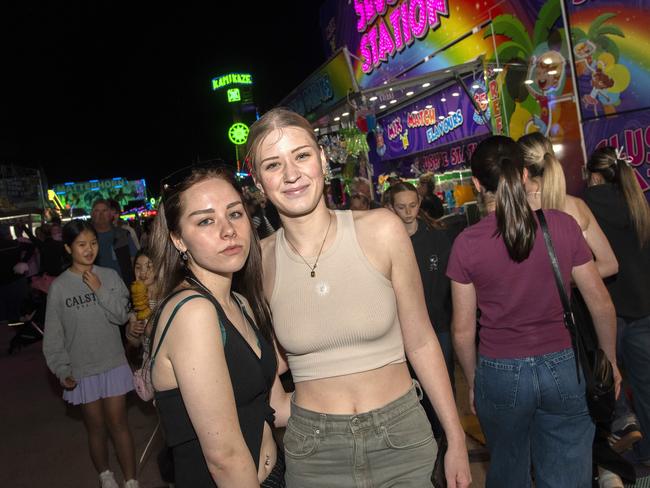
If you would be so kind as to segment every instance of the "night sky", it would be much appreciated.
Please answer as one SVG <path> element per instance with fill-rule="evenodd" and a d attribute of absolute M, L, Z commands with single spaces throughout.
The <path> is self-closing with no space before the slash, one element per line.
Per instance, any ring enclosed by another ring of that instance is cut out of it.
<path fill-rule="evenodd" d="M 0 89 L 0 162 L 44 167 L 49 184 L 109 177 L 146 178 L 152 188 L 164 174 L 193 161 L 220 157 L 234 160 L 234 148 L 227 140 L 226 129 L 233 122 L 223 93 L 212 92 L 211 78 L 232 71 L 252 72 L 255 83 L 255 99 L 261 111 L 271 108 L 325 61 L 317 13 L 323 1 L 231 2 L 179 2 L 163 7 L 167 2 L 112 2 L 107 0 L 67 1 L 54 2 L 6 1 L 0 7 L 0 46 L 2 69 Z"/>

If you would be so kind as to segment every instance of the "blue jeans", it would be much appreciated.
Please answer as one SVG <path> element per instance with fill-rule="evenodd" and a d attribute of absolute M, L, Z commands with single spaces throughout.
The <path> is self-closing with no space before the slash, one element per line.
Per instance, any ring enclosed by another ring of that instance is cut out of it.
<path fill-rule="evenodd" d="M 536 488 L 591 488 L 592 448 L 595 428 L 589 415 L 586 402 L 584 380 L 578 385 L 574 355 L 571 349 L 561 351 L 540 356 L 515 359 L 495 359 L 479 356 L 475 380 L 475 402 L 479 419 L 486 438 L 491 457 L 486 486 L 490 488 L 526 488 L 531 486 L 531 460 L 534 471 Z"/>
<path fill-rule="evenodd" d="M 635 452 L 639 461 L 650 461 L 650 316 L 640 319 L 625 323 L 622 333 L 621 346 L 627 379 L 633 391 L 635 412 L 639 421 L 644 438 L 635 445 Z"/>
<path fill-rule="evenodd" d="M 623 429 L 630 423 L 639 424 L 638 420 L 632 409 L 624 391 L 625 387 L 629 385 L 625 371 L 625 367 L 623 355 L 623 333 L 625 329 L 626 322 L 622 317 L 617 317 L 616 353 L 619 368 L 624 375 L 621 393 L 616 400 L 615 409 L 615 415 L 610 427 L 611 432 L 616 432 Z"/>

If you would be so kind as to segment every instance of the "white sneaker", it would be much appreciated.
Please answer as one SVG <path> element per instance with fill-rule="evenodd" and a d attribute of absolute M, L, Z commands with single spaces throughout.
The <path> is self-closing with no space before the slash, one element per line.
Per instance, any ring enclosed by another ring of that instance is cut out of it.
<path fill-rule="evenodd" d="M 131 479 L 125 483 L 124 488 L 139 488 L 139 484 L 137 480 L 133 479 Z"/>
<path fill-rule="evenodd" d="M 608 470 L 598 467 L 599 475 L 598 482 L 599 484 L 599 488 L 625 488 L 622 479 L 616 474 Z"/>
<path fill-rule="evenodd" d="M 99 474 L 100 483 L 102 488 L 119 488 L 119 486 L 115 479 L 114 474 L 109 469 Z"/>

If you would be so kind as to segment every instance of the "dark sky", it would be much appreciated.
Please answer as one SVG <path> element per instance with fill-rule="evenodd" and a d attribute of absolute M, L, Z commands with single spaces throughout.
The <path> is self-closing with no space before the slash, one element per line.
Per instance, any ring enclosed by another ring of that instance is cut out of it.
<path fill-rule="evenodd" d="M 0 46 L 2 74 L 0 85 L 0 163 L 42 164 L 50 183 L 110 177 L 147 178 L 151 185 L 171 170 L 194 160 L 218 157 L 234 159 L 234 151 L 225 133 L 232 120 L 223 96 L 212 92 L 210 80 L 216 75 L 239 70 L 254 74 L 256 101 L 261 110 L 271 108 L 325 61 L 317 14 L 322 1 L 250 1 L 160 2 L 92 0 L 47 2 L 3 1 L 0 7 Z"/>

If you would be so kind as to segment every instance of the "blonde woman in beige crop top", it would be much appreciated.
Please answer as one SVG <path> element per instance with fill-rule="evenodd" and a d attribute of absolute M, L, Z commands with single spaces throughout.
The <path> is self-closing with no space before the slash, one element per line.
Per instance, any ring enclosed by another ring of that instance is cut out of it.
<path fill-rule="evenodd" d="M 381 409 L 405 395 L 413 385 L 404 357 L 408 358 L 433 405 L 450 442 L 444 465 L 449 487 L 466 487 L 471 481 L 464 433 L 460 424 L 443 356 L 428 316 L 417 265 L 409 238 L 399 218 L 385 209 L 359 212 L 332 212 L 326 206 L 323 189 L 327 163 L 308 121 L 288 109 L 272 109 L 251 127 L 247 152 L 257 186 L 278 209 L 283 228 L 262 242 L 265 293 L 272 309 L 278 347 L 287 354 L 280 354 L 280 372 L 290 366 L 296 386 L 294 404 L 307 411 L 328 415 L 359 415 Z M 345 287 L 346 293 L 340 295 L 342 302 L 319 306 L 318 297 L 336 293 L 338 287 Z M 287 460 L 287 487 L 292 488 L 289 482 L 291 465 Z M 416 486 L 398 482 L 392 486 Z M 382 297 L 379 301 L 373 298 L 377 293 Z"/>

